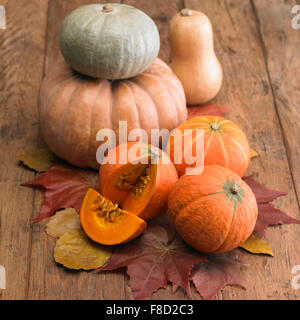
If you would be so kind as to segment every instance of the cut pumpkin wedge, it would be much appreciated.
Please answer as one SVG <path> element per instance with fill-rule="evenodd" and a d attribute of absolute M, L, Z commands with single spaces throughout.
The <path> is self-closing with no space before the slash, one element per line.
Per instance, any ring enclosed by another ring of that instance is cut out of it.
<path fill-rule="evenodd" d="M 134 214 L 125 210 L 121 210 L 117 205 L 104 197 L 95 190 L 90 188 L 87 192 L 83 201 L 80 213 L 80 217 L 81 225 L 87 236 L 95 242 L 105 245 L 115 245 L 130 241 L 138 236 L 146 229 L 147 225 L 145 221 Z"/>

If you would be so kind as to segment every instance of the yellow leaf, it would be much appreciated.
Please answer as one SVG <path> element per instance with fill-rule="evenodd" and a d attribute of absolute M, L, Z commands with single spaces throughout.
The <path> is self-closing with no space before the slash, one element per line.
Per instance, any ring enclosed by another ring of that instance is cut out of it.
<path fill-rule="evenodd" d="M 48 170 L 52 167 L 54 159 L 54 155 L 47 149 L 43 148 L 44 149 L 37 149 L 26 152 L 18 157 L 18 160 L 22 162 L 25 165 L 38 172 L 44 172 Z"/>
<path fill-rule="evenodd" d="M 250 148 L 250 158 L 253 158 L 259 156 L 259 154 L 254 150 Z"/>
<path fill-rule="evenodd" d="M 252 253 L 261 254 L 267 254 L 273 256 L 273 252 L 271 247 L 269 243 L 264 239 L 255 235 L 251 235 L 240 247 Z"/>
<path fill-rule="evenodd" d="M 50 219 L 46 226 L 46 230 L 47 234 L 53 237 L 57 238 L 61 236 L 65 233 L 72 230 L 81 228 L 79 215 L 76 210 L 72 208 L 69 208 L 64 210 L 56 212 L 56 214 L 52 217 Z"/>
<path fill-rule="evenodd" d="M 54 257 L 56 262 L 61 264 L 70 269 L 80 270 L 79 269 L 89 270 L 98 268 L 104 265 L 108 260 L 111 257 L 112 251 L 111 247 L 98 244 L 90 240 L 81 229 L 78 229 L 67 232 L 58 239 L 54 251 Z"/>

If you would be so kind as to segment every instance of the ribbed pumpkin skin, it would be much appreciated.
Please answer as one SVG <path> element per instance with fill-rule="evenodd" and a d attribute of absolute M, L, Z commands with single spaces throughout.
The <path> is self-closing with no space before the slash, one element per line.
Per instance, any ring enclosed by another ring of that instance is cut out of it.
<path fill-rule="evenodd" d="M 144 129 L 150 138 L 150 129 L 165 129 L 172 130 L 187 119 L 186 102 L 184 92 L 180 82 L 165 63 L 157 59 L 152 66 L 140 75 L 129 80 L 110 81 L 85 77 L 74 72 L 64 61 L 57 64 L 46 76 L 42 83 L 39 102 L 40 120 L 43 137 L 49 148 L 60 157 L 77 166 L 96 168 L 100 167 L 96 160 L 96 152 L 101 143 L 96 141 L 97 132 L 101 129 L 113 129 L 118 137 L 119 120 L 127 121 L 128 131 L 138 128 Z"/>
<path fill-rule="evenodd" d="M 255 196 L 250 188 L 239 176 L 228 169 L 214 165 L 204 167 L 202 174 L 196 175 L 185 175 L 181 177 L 172 189 L 169 195 L 168 204 L 168 211 L 172 219 L 176 229 L 180 236 L 193 248 L 202 252 L 219 253 L 229 251 L 237 247 L 245 241 L 253 232 L 257 218 L 258 211 Z M 234 201 L 228 198 L 228 194 L 223 192 L 225 184 L 229 185 L 233 183 L 237 184 L 241 193 L 241 201 L 237 201 L 236 206 Z"/>
<path fill-rule="evenodd" d="M 160 37 L 156 26 L 152 19 L 141 11 L 131 6 L 118 4 L 109 4 L 113 9 L 113 11 L 107 12 L 102 12 L 104 4 L 91 4 L 79 8 L 70 13 L 65 19 L 62 25 L 60 39 L 60 45 L 62 53 L 66 60 L 73 69 L 81 73 L 92 77 L 112 80 L 117 79 L 124 79 L 136 76 L 151 66 L 151 65 L 157 57 L 160 47 Z"/>
<path fill-rule="evenodd" d="M 203 116 L 192 118 L 183 123 L 177 128 L 182 134 L 185 129 L 192 129 L 195 133 L 195 129 L 204 129 L 204 165 L 218 165 L 230 169 L 241 177 L 245 174 L 250 162 L 250 147 L 246 136 L 240 127 L 231 121 L 221 117 L 213 116 Z M 176 135 L 169 140 L 170 157 L 174 162 L 174 154 L 176 151 L 174 153 L 174 146 L 178 145 L 178 139 L 181 135 Z M 192 165 L 187 165 L 183 159 L 182 164 L 175 164 L 179 177 L 186 173 L 186 168 L 192 167 Z M 195 134 L 192 142 L 188 147 L 187 143 L 183 141 L 182 144 L 183 148 L 191 148 L 195 143 Z M 216 126 L 220 128 L 217 130 L 213 130 L 211 126 Z"/>

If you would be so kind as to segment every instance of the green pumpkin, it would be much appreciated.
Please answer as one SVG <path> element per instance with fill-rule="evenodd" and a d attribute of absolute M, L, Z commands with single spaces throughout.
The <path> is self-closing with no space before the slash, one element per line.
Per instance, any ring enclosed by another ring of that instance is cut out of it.
<path fill-rule="evenodd" d="M 60 45 L 62 53 L 65 59 L 72 68 L 80 73 L 96 78 L 109 79 L 109 80 L 122 79 L 133 77 L 141 73 L 149 67 L 157 57 L 160 47 L 160 40 L 157 28 L 153 20 L 143 12 L 131 6 L 122 4 L 91 4 L 79 8 L 70 13 L 65 19 L 62 25 L 60 37 Z"/>

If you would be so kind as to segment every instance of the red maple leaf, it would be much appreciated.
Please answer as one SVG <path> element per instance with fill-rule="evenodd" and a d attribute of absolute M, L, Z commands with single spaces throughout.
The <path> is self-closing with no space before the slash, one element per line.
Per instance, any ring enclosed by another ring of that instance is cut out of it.
<path fill-rule="evenodd" d="M 243 179 L 250 187 L 255 195 L 258 205 L 258 217 L 255 228 L 254 230 L 262 235 L 266 238 L 265 230 L 270 226 L 276 225 L 289 224 L 299 224 L 300 220 L 291 217 L 279 209 L 275 208 L 273 204 L 269 203 L 278 197 L 286 195 L 287 193 L 274 190 L 270 189 L 264 186 L 255 180 L 252 175 L 248 177 L 244 177 Z"/>
<path fill-rule="evenodd" d="M 188 106 L 187 111 L 188 109 L 188 119 L 200 116 L 203 116 L 210 115 L 223 117 L 222 116 L 229 111 L 229 108 L 215 105 L 216 104 L 207 104 L 209 105 L 205 105 L 201 106 L 202 105 L 196 106 Z"/>
<path fill-rule="evenodd" d="M 98 190 L 98 173 L 94 171 L 73 168 L 62 164 L 56 164 L 46 172 L 38 176 L 38 178 L 33 181 L 27 182 L 21 185 L 26 186 L 39 187 L 45 190 L 44 198 L 41 209 L 38 216 L 31 223 L 35 223 L 45 218 L 52 216 L 57 210 L 74 207 L 79 212 L 85 194 L 90 187 Z"/>
<path fill-rule="evenodd" d="M 193 282 L 197 290 L 203 298 L 205 300 L 209 300 L 214 298 L 225 286 L 230 285 L 234 285 L 246 289 L 246 285 L 240 274 L 240 269 L 243 263 L 239 261 L 236 250 L 230 252 L 221 254 L 207 255 L 208 262 L 204 262 L 197 264 L 192 271 L 190 278 Z"/>
<path fill-rule="evenodd" d="M 107 265 L 98 271 L 105 271 L 118 269 L 123 267 L 127 267 L 127 273 L 130 278 L 129 284 L 136 299 L 144 299 L 151 296 L 158 289 L 166 286 L 168 281 L 173 283 L 173 292 L 179 287 L 184 289 L 191 299 L 191 294 L 189 276 L 192 269 L 196 262 L 200 262 L 207 261 L 205 255 L 196 252 L 185 244 L 177 234 L 170 243 L 166 229 L 160 226 L 150 226 L 140 237 L 133 241 L 120 247 L 116 248 L 112 256 Z"/>

